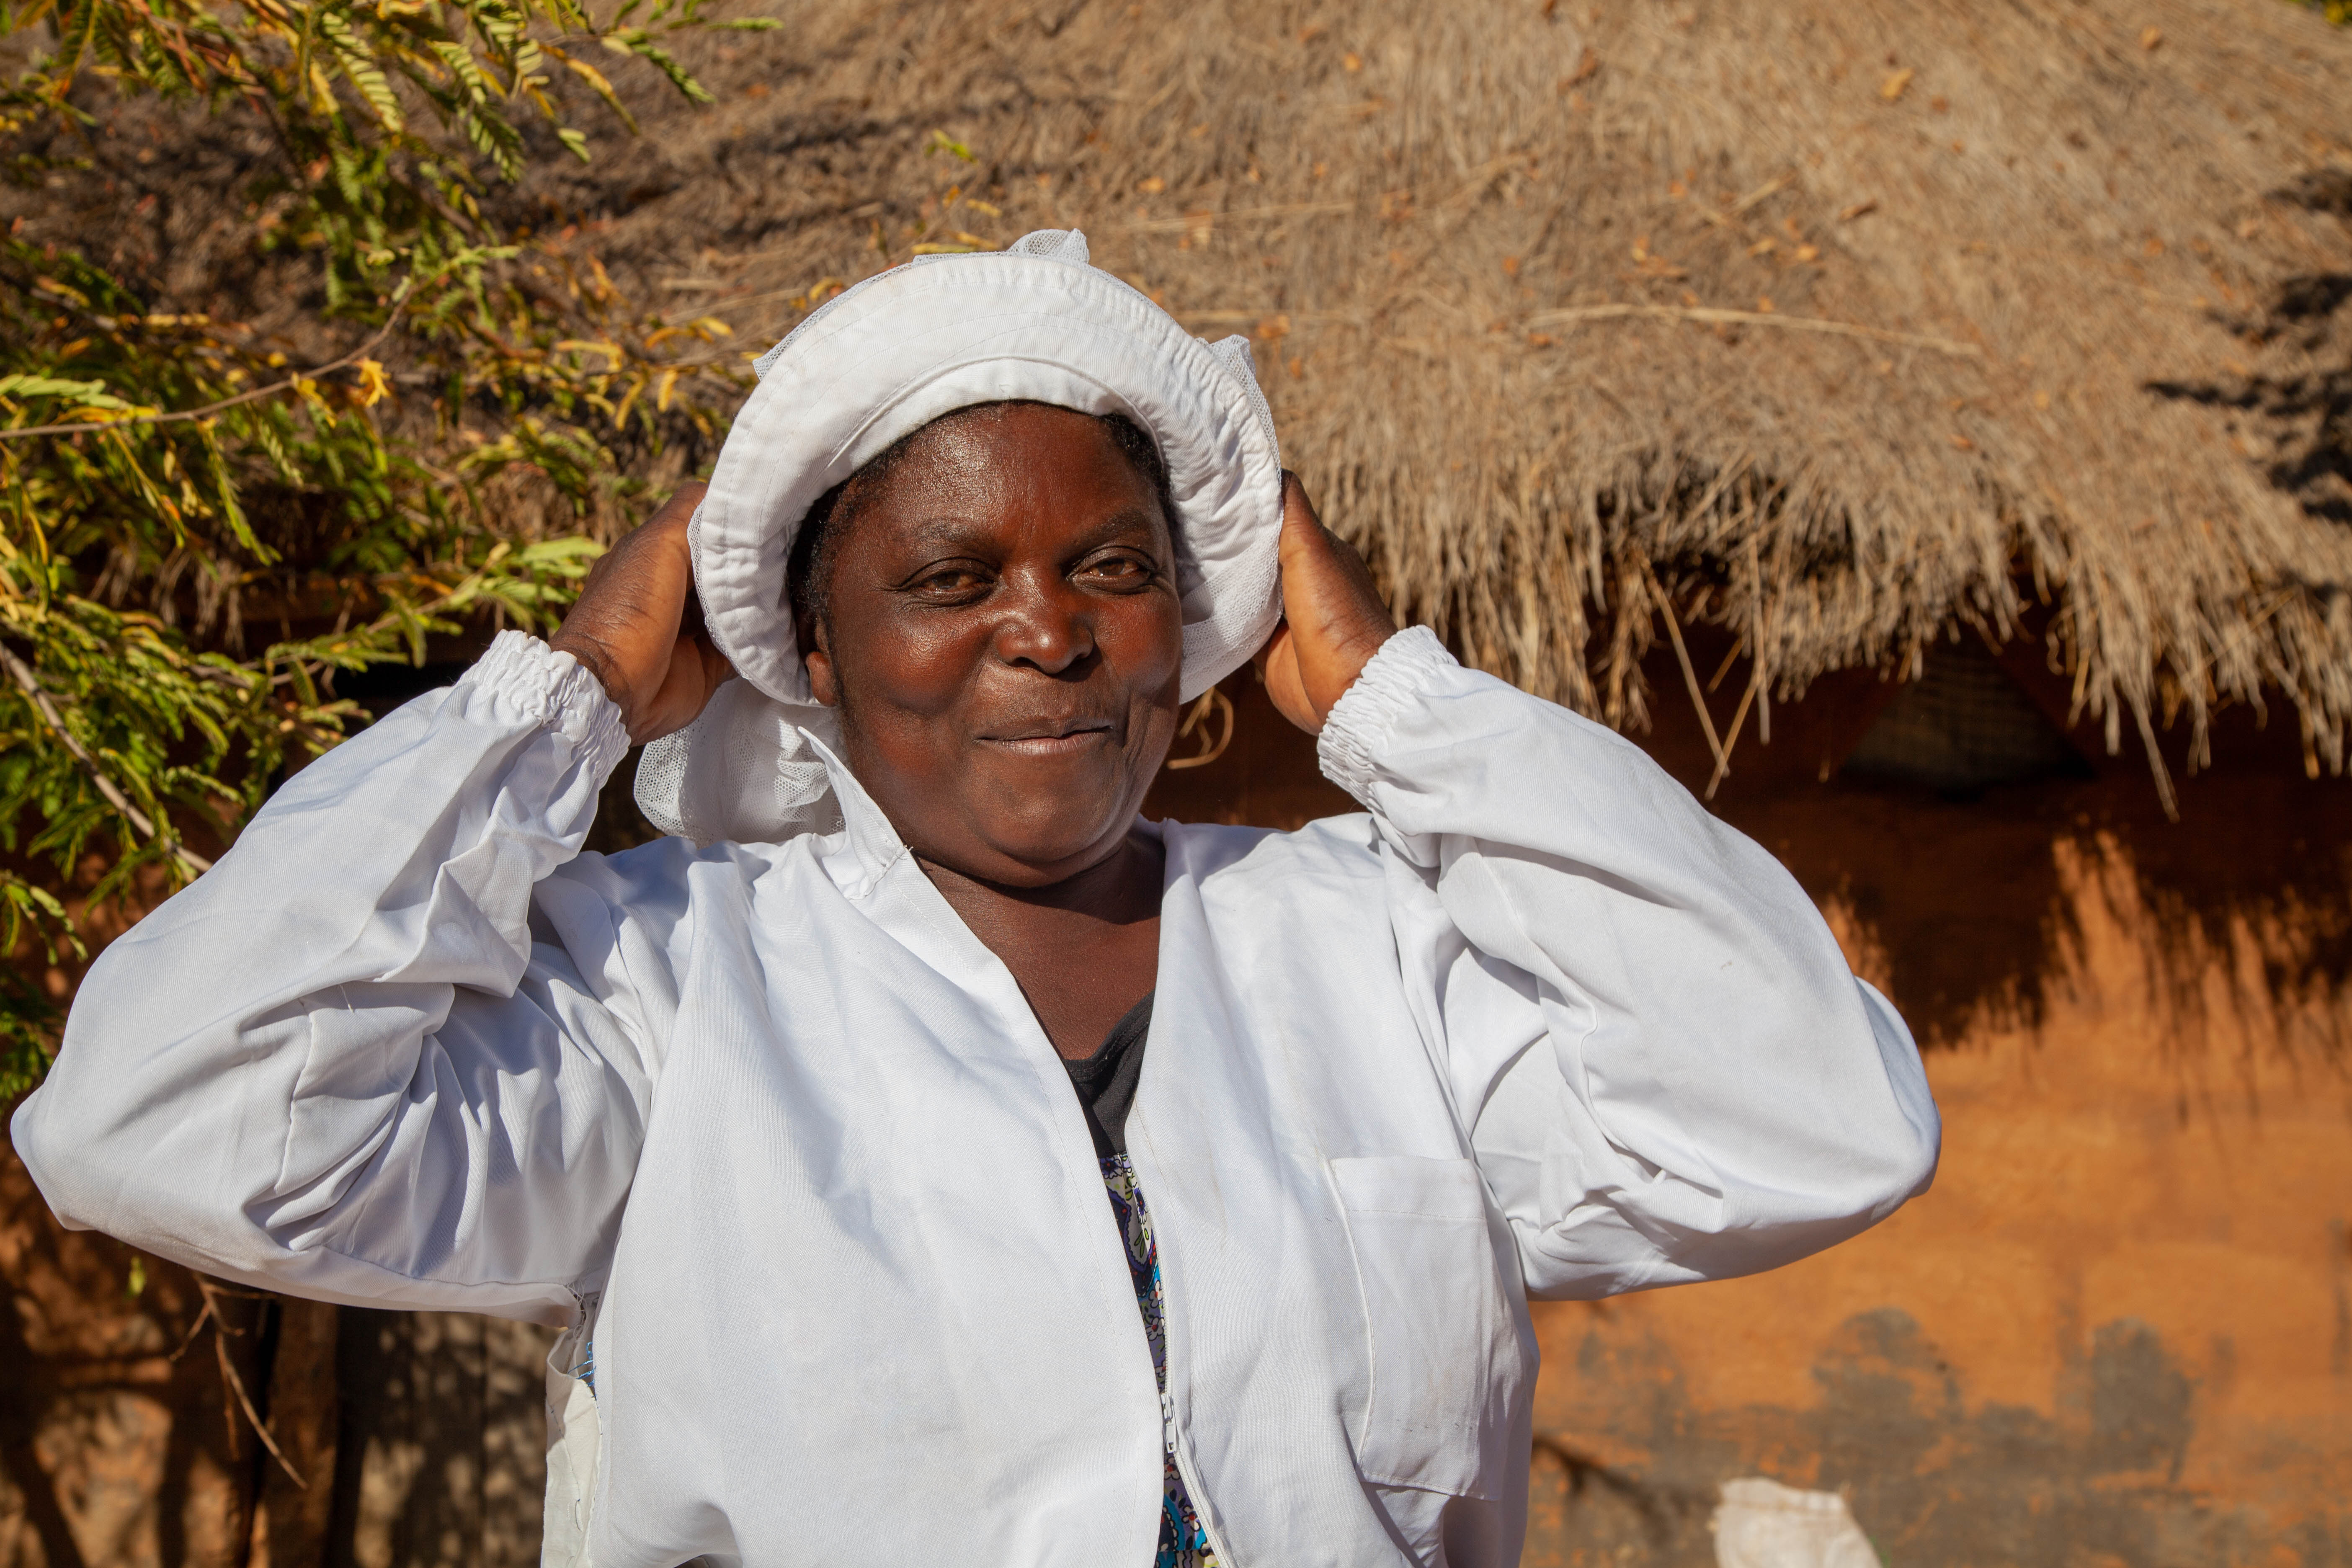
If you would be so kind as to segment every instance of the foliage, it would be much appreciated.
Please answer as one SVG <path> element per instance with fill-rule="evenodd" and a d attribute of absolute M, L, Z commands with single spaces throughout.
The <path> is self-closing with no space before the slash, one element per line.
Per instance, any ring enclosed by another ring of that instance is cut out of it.
<path fill-rule="evenodd" d="M 58 1010 L 46 1001 L 22 974 L 0 967 L 0 1105 L 6 1105 L 37 1084 L 51 1057 Z"/>
<path fill-rule="evenodd" d="M 317 342 L 357 344 L 305 371 L 254 331 L 55 246 L 0 241 L 0 931 L 12 958 L 68 963 L 83 953 L 78 910 L 174 889 L 206 865 L 185 838 L 226 844 L 288 763 L 333 744 L 357 709 L 332 693 L 334 673 L 424 655 L 426 637 L 488 622 L 550 626 L 599 547 L 587 537 L 538 537 L 490 506 L 484 487 L 527 473 L 583 519 L 630 497 L 613 445 L 717 427 L 713 403 L 738 376 L 710 347 L 727 330 L 714 320 L 672 323 L 633 310 L 597 262 L 502 231 L 492 195 L 544 160 L 590 156 L 573 106 L 635 126 L 628 103 L 596 59 L 639 59 L 689 101 L 710 98 L 664 43 L 682 29 L 773 26 L 706 19 L 701 0 L 626 0 L 603 19 L 568 0 L 0 0 L 0 32 L 42 37 L 27 69 L 0 93 L 1 170 L 32 191 L 107 135 L 109 100 L 235 124 L 269 149 L 246 192 L 254 259 L 303 279 Z M 12 974 L 0 987 L 0 1100 L 37 1079 L 56 1026 L 56 1008 Z"/>
<path fill-rule="evenodd" d="M 2306 8 L 2319 10 L 2329 23 L 2341 26 L 2352 26 L 2352 0 L 2294 0 Z"/>

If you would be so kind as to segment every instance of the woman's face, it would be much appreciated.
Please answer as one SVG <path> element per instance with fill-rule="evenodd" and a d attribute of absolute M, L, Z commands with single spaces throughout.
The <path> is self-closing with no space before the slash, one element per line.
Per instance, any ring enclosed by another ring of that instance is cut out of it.
<path fill-rule="evenodd" d="M 1179 702 L 1181 632 L 1171 528 L 1152 486 L 1121 453 L 1101 421 L 1069 410 L 1013 404 L 949 416 L 926 428 L 869 492 L 843 497 L 853 515 L 831 553 L 828 608 L 805 658 L 816 699 L 841 710 L 847 763 L 918 855 L 967 876 L 1010 886 L 1047 886 L 1096 864 L 1118 848 L 1172 741 Z"/>

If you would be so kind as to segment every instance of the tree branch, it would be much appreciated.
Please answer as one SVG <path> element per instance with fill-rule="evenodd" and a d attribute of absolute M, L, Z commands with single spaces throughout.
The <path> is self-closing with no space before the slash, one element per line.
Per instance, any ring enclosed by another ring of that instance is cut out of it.
<path fill-rule="evenodd" d="M 274 396 L 295 386 L 298 382 L 313 380 L 351 365 L 367 357 L 389 336 L 398 323 L 396 314 L 362 345 L 338 360 L 265 387 L 253 389 L 194 409 L 142 415 L 114 420 L 58 424 L 0 430 L 0 441 L 117 429 L 136 426 L 167 424 L 205 418 L 232 407 Z M 414 279 L 404 279 L 392 298 L 391 306 L 395 311 Z"/>
<path fill-rule="evenodd" d="M 289 1462 L 259 1415 L 228 1353 L 226 1342 L 227 1330 L 226 1321 L 215 1309 L 214 1287 L 200 1275 L 195 1279 L 215 1328 L 216 1360 L 224 1380 L 264 1447 L 298 1489 L 307 1490 L 307 1482 Z"/>
<path fill-rule="evenodd" d="M 160 837 L 193 879 L 212 868 L 212 862 L 184 848 L 168 831 L 160 832 L 155 823 L 128 799 L 79 740 L 69 732 L 48 693 L 40 685 L 33 670 L 5 646 L 0 646 L 0 660 L 110 805 L 128 818 L 141 834 L 151 838 Z"/>
<path fill-rule="evenodd" d="M 1686 684 L 1687 690 L 1717 767 L 1717 783 L 1728 770 L 1728 756 L 1714 725 L 1682 635 L 1675 609 L 1646 561 L 1642 564 L 1645 584 L 1664 620 Z M 1709 784 L 1709 795 L 1713 793 L 1714 784 Z"/>

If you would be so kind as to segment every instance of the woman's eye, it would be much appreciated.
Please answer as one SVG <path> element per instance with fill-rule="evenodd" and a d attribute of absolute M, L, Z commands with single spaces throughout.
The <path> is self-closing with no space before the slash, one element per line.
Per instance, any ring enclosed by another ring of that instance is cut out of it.
<path fill-rule="evenodd" d="M 1112 555 L 1089 562 L 1080 568 L 1079 575 L 1115 585 L 1138 585 L 1151 579 L 1155 572 L 1150 563 L 1130 555 Z"/>
<path fill-rule="evenodd" d="M 919 578 L 912 585 L 917 593 L 928 597 L 947 598 L 964 596 L 978 591 L 986 586 L 981 573 L 969 567 L 957 566 L 941 569 Z"/>

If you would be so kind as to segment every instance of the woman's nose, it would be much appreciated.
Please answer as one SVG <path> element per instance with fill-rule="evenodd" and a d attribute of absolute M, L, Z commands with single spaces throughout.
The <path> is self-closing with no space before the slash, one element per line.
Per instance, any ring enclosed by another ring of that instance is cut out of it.
<path fill-rule="evenodd" d="M 1091 606 L 1072 586 L 1057 575 L 1049 583 L 1007 583 L 1013 591 L 1000 600 L 1004 611 L 994 636 L 996 656 L 1007 664 L 1026 664 L 1050 675 L 1061 675 L 1092 656 L 1096 647 Z"/>

